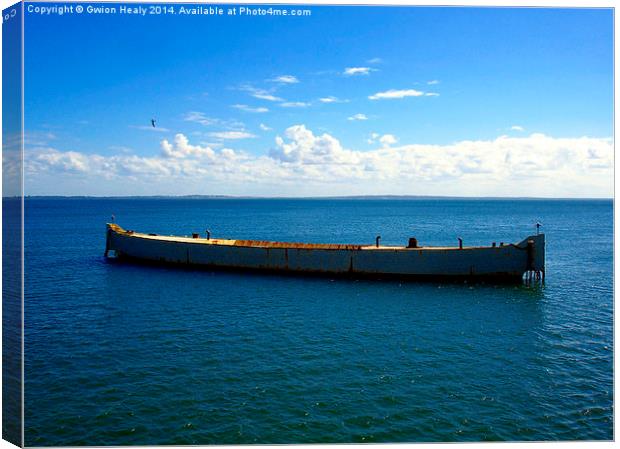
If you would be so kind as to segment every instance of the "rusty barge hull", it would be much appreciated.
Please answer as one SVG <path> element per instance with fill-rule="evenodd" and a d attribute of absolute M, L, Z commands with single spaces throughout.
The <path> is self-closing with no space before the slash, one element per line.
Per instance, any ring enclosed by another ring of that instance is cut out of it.
<path fill-rule="evenodd" d="M 239 240 L 214 239 L 146 234 L 125 230 L 115 224 L 107 224 L 106 257 L 112 252 L 120 260 L 129 260 L 153 264 L 170 264 L 211 269 L 259 271 L 288 274 L 304 274 L 354 278 L 430 280 L 488 280 L 500 282 L 521 282 L 525 273 L 544 273 L 545 243 L 544 234 L 530 236 L 516 244 L 482 247 L 419 247 L 415 248 L 388 246 L 360 245 L 316 244 Z"/>

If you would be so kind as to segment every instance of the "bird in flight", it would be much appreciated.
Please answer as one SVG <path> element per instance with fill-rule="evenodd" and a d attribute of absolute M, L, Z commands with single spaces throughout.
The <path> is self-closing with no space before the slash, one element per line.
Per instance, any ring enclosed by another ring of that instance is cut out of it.
<path fill-rule="evenodd" d="M 156 120 L 155 119 L 151 119 L 152 128 L 153 127 L 155 127 Z"/>

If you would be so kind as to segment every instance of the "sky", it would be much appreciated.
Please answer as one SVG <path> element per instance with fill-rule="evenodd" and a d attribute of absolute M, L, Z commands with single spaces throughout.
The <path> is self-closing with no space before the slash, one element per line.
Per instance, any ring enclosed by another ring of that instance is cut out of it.
<path fill-rule="evenodd" d="M 288 16 L 240 14 L 239 5 L 223 5 L 223 15 L 184 15 L 178 3 L 166 14 L 131 15 L 120 13 L 120 4 L 107 4 L 117 12 L 49 14 L 36 13 L 33 2 L 25 17 L 25 67 L 26 195 L 235 195 L 270 196 L 409 195 L 577 197 L 613 197 L 613 17 L 611 9 L 596 9 L 282 6 Z M 309 11 L 292 17 L 293 10 Z"/>
<path fill-rule="evenodd" d="M 14 43 L 21 41 L 21 21 L 17 20 L 19 5 L 2 12 L 2 30 L 3 34 L 2 45 L 2 160 L 13 163 L 3 164 L 2 191 L 4 196 L 21 196 L 21 181 L 19 165 L 14 162 L 19 160 L 21 152 L 21 128 L 22 122 L 21 95 L 19 87 L 21 82 L 21 46 Z"/>

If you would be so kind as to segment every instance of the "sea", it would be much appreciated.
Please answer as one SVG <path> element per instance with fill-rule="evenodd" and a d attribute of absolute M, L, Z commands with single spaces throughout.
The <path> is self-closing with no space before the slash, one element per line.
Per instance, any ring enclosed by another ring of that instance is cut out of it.
<path fill-rule="evenodd" d="M 181 198 L 25 198 L 25 442 L 26 446 L 117 445 L 167 445 L 602 440 L 613 440 L 613 201 L 601 200 L 390 198 L 292 199 Z M 420 245 L 456 245 L 459 236 L 467 246 L 519 241 L 536 232 L 535 223 L 540 222 L 547 241 L 546 282 L 516 285 L 359 280 L 217 271 L 132 264 L 104 258 L 106 224 L 113 215 L 120 226 L 143 232 L 183 235 L 210 230 L 212 237 L 286 241 L 373 244 L 379 234 L 384 245 L 405 245 L 409 237 L 416 237 Z"/>

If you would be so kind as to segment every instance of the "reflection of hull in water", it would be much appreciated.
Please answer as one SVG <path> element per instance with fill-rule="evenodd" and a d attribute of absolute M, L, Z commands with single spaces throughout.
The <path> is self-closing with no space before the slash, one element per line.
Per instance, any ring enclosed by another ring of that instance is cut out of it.
<path fill-rule="evenodd" d="M 231 240 L 190 237 L 165 236 L 127 231 L 114 224 L 107 225 L 106 257 L 112 250 L 118 258 L 136 259 L 147 262 L 186 265 L 239 270 L 259 270 L 275 272 L 344 276 L 356 278 L 389 278 L 442 280 L 471 279 L 481 279 L 521 282 L 524 273 L 537 274 L 544 273 L 545 253 L 545 234 L 528 237 L 519 243 L 500 246 L 478 247 L 405 247 L 293 243 L 241 240 Z"/>

